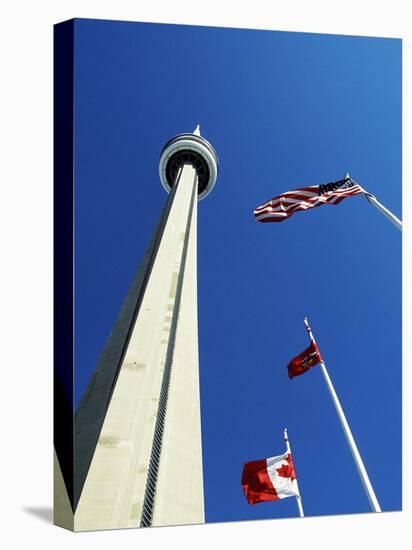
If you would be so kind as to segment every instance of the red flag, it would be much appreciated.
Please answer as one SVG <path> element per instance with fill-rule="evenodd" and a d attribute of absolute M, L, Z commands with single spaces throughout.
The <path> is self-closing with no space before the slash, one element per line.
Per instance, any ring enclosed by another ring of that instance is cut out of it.
<path fill-rule="evenodd" d="M 293 358 L 287 366 L 288 370 L 288 375 L 291 380 L 294 377 L 302 374 L 317 364 L 322 361 L 322 359 L 319 350 L 315 341 L 311 340 L 310 346 L 297 356 Z"/>
<path fill-rule="evenodd" d="M 249 504 L 255 504 L 260 502 L 277 500 L 292 496 L 298 496 L 299 494 L 291 453 L 288 450 L 285 454 L 278 456 L 260 460 L 248 462 L 244 464 L 242 479 L 242 484 L 244 492 Z"/>

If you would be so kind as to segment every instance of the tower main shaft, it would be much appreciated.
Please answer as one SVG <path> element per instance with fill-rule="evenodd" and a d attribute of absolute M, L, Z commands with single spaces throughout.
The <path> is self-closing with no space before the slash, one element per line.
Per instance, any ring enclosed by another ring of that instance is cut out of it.
<path fill-rule="evenodd" d="M 160 166 L 170 193 L 159 223 L 139 270 L 133 282 L 75 417 L 74 526 L 76 531 L 158 525 L 204 523 L 204 509 L 198 355 L 196 247 L 197 237 L 197 203 L 214 185 L 217 173 L 217 159 L 208 141 L 196 135 L 184 134 L 168 142 L 162 153 Z"/>

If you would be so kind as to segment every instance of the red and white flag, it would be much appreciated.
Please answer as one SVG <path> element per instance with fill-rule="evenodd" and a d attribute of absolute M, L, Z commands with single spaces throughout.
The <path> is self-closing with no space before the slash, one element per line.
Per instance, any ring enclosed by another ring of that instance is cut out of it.
<path fill-rule="evenodd" d="M 323 360 L 318 347 L 314 338 L 307 319 L 305 316 L 304 322 L 310 339 L 310 345 L 302 352 L 291 360 L 287 366 L 289 379 L 291 379 L 304 373 L 311 368 L 319 363 L 323 362 Z"/>
<path fill-rule="evenodd" d="M 286 192 L 273 198 L 254 210 L 255 219 L 259 222 L 279 222 L 285 220 L 297 211 L 311 209 L 327 203 L 336 205 L 349 196 L 365 193 L 363 189 L 349 177 L 338 181 L 320 185 L 310 186 Z"/>
<path fill-rule="evenodd" d="M 308 370 L 322 361 L 322 357 L 321 356 L 318 348 L 316 342 L 311 341 L 310 345 L 301 353 L 290 361 L 287 367 L 288 371 L 288 375 L 290 379 L 291 379 L 304 373 Z"/>
<path fill-rule="evenodd" d="M 277 500 L 293 496 L 300 496 L 291 454 L 288 449 L 283 455 L 245 463 L 242 476 L 242 485 L 247 500 L 249 504 L 255 504 L 260 502 Z"/>

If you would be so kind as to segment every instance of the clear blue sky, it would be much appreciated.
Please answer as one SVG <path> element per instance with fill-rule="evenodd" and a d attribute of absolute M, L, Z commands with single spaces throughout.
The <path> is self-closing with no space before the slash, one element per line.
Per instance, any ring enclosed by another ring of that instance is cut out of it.
<path fill-rule="evenodd" d="M 308 316 L 383 510 L 401 508 L 401 234 L 361 197 L 349 198 L 338 206 L 326 205 L 276 224 L 256 224 L 252 209 L 281 191 L 340 179 L 346 171 L 401 218 L 401 40 L 292 33 L 78 20 L 75 25 L 75 156 L 76 406 L 85 389 L 167 198 L 158 178 L 158 158 L 164 143 L 178 133 L 192 131 L 197 123 L 220 157 L 219 179 L 211 195 L 199 204 L 198 232 L 200 376 L 206 520 L 210 522 L 297 516 L 295 499 L 248 506 L 240 484 L 243 462 L 283 453 L 282 429 L 287 425 L 306 515 L 319 515 L 369 511 L 369 506 L 319 368 L 290 381 L 285 367 L 308 343 L 302 319 Z"/>

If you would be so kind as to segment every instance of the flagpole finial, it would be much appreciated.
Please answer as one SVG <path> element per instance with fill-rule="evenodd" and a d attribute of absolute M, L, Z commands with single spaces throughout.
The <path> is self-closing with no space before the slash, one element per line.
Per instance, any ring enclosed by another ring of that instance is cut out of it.
<path fill-rule="evenodd" d="M 200 133 L 200 125 L 198 124 L 193 132 L 193 134 L 198 136 L 202 135 Z"/>
<path fill-rule="evenodd" d="M 346 172 L 345 176 L 343 177 L 346 179 L 350 179 L 350 175 L 349 172 Z"/>
<path fill-rule="evenodd" d="M 284 440 L 286 447 L 286 449 L 287 453 L 291 454 L 291 450 L 289 441 L 288 436 L 287 428 L 284 428 Z"/>
<path fill-rule="evenodd" d="M 304 323 L 308 334 L 311 341 L 312 342 L 316 344 L 311 328 L 309 324 L 308 319 L 306 316 L 304 319 Z"/>

